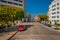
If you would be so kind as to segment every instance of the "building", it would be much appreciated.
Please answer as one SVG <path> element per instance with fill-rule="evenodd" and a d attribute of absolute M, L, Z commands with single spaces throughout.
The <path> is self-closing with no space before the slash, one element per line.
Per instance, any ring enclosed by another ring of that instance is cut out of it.
<path fill-rule="evenodd" d="M 35 20 L 39 22 L 45 21 L 44 22 L 48 21 L 48 16 L 46 15 L 39 15 L 41 16 L 37 16 L 36 15 Z"/>
<path fill-rule="evenodd" d="M 38 16 L 36 16 L 35 19 L 36 22 L 40 22 L 40 17 Z"/>
<path fill-rule="evenodd" d="M 1 6 L 5 5 L 17 7 L 21 8 L 25 8 L 25 0 L 0 0 L 0 4 Z"/>
<path fill-rule="evenodd" d="M 26 3 L 26 0 L 0 0 L 0 6 L 6 6 L 4 5 L 9 6 L 11 6 L 19 8 L 23 8 L 24 10 L 24 17 L 25 19 L 26 12 L 25 8 L 26 10 L 26 5 L 25 7 Z"/>
<path fill-rule="evenodd" d="M 49 9 L 48 13 L 49 19 L 52 23 L 56 23 L 54 22 L 60 23 L 60 0 L 53 0 L 51 4 L 49 5 Z"/>

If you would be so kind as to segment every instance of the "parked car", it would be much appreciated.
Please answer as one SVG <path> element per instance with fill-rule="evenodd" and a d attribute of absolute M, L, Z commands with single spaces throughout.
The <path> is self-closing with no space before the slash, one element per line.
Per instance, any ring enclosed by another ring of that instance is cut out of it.
<path fill-rule="evenodd" d="M 53 25 L 49 24 L 46 24 L 46 26 L 51 27 Z"/>
<path fill-rule="evenodd" d="M 20 31 L 24 31 L 25 29 L 25 25 L 19 25 L 18 31 L 19 30 Z"/>
<path fill-rule="evenodd" d="M 58 29 L 57 26 L 52 25 L 51 29 L 52 28 L 55 29 Z"/>
<path fill-rule="evenodd" d="M 45 22 L 43 24 L 49 27 L 53 26 L 52 25 Z"/>

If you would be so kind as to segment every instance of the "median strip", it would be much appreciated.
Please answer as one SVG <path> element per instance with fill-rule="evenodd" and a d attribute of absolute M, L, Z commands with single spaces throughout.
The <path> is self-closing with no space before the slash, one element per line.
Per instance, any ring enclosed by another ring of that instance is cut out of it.
<path fill-rule="evenodd" d="M 8 38 L 7 40 L 9 40 L 16 35 L 18 31 L 16 31 L 13 35 Z"/>

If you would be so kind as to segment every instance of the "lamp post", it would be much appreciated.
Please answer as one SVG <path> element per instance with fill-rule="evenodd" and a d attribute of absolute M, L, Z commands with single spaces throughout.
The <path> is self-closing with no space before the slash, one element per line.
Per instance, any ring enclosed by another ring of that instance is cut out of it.
<path fill-rule="evenodd" d="M 26 19 L 26 0 L 24 0 L 24 22 Z"/>

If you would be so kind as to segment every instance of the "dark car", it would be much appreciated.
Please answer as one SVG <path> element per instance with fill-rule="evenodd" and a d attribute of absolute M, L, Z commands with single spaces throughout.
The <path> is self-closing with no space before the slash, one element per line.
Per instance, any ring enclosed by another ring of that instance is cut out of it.
<path fill-rule="evenodd" d="M 19 30 L 20 31 L 24 31 L 25 29 L 25 25 L 19 25 L 18 31 Z"/>
<path fill-rule="evenodd" d="M 46 26 L 51 27 L 51 24 L 46 24 Z"/>

